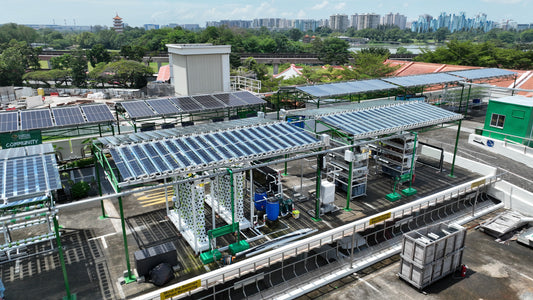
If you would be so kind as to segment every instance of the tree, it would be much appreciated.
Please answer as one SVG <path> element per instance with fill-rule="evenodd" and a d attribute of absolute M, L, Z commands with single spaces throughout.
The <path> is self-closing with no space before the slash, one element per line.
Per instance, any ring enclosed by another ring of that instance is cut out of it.
<path fill-rule="evenodd" d="M 87 60 L 85 56 L 85 52 L 80 47 L 72 52 L 72 58 L 69 65 L 71 70 L 72 85 L 79 87 L 87 87 L 87 78 L 88 64 Z"/>
<path fill-rule="evenodd" d="M 397 67 L 392 67 L 388 64 L 384 63 L 388 56 L 382 55 L 378 55 L 373 53 L 363 52 L 353 53 L 354 61 L 354 67 L 360 76 L 360 78 L 378 78 L 387 76 L 397 69 Z"/>
<path fill-rule="evenodd" d="M 109 80 L 121 87 L 128 88 L 141 88 L 147 85 L 147 77 L 152 75 L 152 69 L 144 64 L 130 60 L 119 60 L 121 61 L 112 62 L 102 67 L 98 64 L 98 72 L 90 72 L 91 79 L 100 80 Z"/>
<path fill-rule="evenodd" d="M 22 85 L 23 79 L 22 77 L 27 69 L 38 69 L 40 66 L 38 56 L 40 52 L 41 48 L 35 49 L 31 48 L 25 41 L 19 42 L 12 40 L 8 44 L 3 46 L 0 50 L 0 86 L 11 85 Z"/>
<path fill-rule="evenodd" d="M 291 28 L 287 33 L 288 37 L 293 41 L 298 41 L 302 38 L 303 34 L 300 30 L 296 28 Z"/>
<path fill-rule="evenodd" d="M 348 63 L 350 55 L 349 48 L 349 43 L 345 41 L 338 38 L 328 38 L 323 41 L 323 47 L 318 54 L 319 58 L 323 63 L 328 64 L 337 64 L 341 65 L 347 63 Z"/>
<path fill-rule="evenodd" d="M 437 42 L 441 42 L 445 41 L 450 32 L 448 28 L 446 27 L 439 27 L 435 32 L 435 40 L 437 40 Z"/>
<path fill-rule="evenodd" d="M 389 58 L 391 53 L 390 52 L 387 48 L 377 47 L 371 47 L 367 48 L 362 48 L 360 51 L 360 53 L 367 54 L 369 54 L 377 56 L 382 56 L 386 58 Z"/>
<path fill-rule="evenodd" d="M 93 67 L 95 67 L 97 63 L 103 62 L 107 63 L 111 61 L 111 57 L 109 53 L 104 47 L 102 44 L 95 44 L 91 49 L 87 51 L 87 58 Z"/>
<path fill-rule="evenodd" d="M 142 61 L 147 50 L 145 47 L 136 45 L 132 47 L 131 45 L 125 45 L 121 47 L 120 53 L 123 58 L 127 60 L 132 60 L 140 62 Z"/>
<path fill-rule="evenodd" d="M 528 43 L 533 42 L 533 29 L 528 29 L 530 30 L 525 30 L 520 33 L 520 40 L 525 43 Z"/>

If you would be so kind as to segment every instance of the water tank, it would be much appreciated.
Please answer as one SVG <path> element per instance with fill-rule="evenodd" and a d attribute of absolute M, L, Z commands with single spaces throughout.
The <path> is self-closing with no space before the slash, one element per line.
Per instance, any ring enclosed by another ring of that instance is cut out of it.
<path fill-rule="evenodd" d="M 320 193 L 320 199 L 323 205 L 324 204 L 330 204 L 334 202 L 335 198 L 335 184 L 331 182 L 327 181 L 323 181 L 321 182 Z"/>
<path fill-rule="evenodd" d="M 276 221 L 279 215 L 279 201 L 276 199 L 268 199 L 266 205 L 266 209 L 267 219 L 270 221 Z"/>
<path fill-rule="evenodd" d="M 267 195 L 265 189 L 261 188 L 257 188 L 255 189 L 254 198 L 254 203 L 256 210 L 260 211 L 264 211 L 265 210 Z"/>

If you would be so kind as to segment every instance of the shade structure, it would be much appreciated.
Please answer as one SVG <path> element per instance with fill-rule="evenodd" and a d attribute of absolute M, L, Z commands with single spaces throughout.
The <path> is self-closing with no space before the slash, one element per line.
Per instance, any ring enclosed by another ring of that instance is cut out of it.
<path fill-rule="evenodd" d="M 481 69 L 477 69 L 447 72 L 452 75 L 461 77 L 467 80 L 475 80 L 488 79 L 502 77 L 514 76 L 516 73 L 511 71 L 495 68 L 483 68 Z"/>

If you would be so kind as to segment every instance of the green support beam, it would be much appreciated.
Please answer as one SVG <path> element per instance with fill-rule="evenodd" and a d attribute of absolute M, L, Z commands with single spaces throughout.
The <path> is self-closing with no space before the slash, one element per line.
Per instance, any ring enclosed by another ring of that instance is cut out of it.
<path fill-rule="evenodd" d="M 453 157 L 451 169 L 449 176 L 450 177 L 455 178 L 454 171 L 456 158 L 458 146 L 458 144 L 460 136 L 460 132 L 461 128 L 462 120 L 459 120 L 458 127 L 457 131 L 455 144 Z"/>
<path fill-rule="evenodd" d="M 118 197 L 119 208 L 121 221 L 122 230 L 123 238 L 125 253 L 127 268 L 127 270 L 124 275 L 124 282 L 127 284 L 134 282 L 136 282 L 136 278 L 132 272 L 131 267 L 129 255 L 127 238 L 125 222 L 124 213 L 123 208 L 122 197 Z"/>
<path fill-rule="evenodd" d="M 69 285 L 66 267 L 62 245 L 60 236 L 59 231 L 59 225 L 56 217 L 54 214 L 53 219 L 54 229 L 56 238 L 61 266 L 67 295 L 62 299 L 65 300 L 74 300 L 76 299 L 76 295 L 71 293 Z"/>

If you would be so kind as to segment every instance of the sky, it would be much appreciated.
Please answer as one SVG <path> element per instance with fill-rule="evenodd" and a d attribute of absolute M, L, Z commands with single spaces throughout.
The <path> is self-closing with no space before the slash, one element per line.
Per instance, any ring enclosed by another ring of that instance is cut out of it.
<path fill-rule="evenodd" d="M 519 23 L 533 23 L 533 0 L 442 0 L 438 1 L 426 0 L 314 0 L 230 0 L 223 1 L 207 0 L 188 1 L 172 0 L 21 0 L 19 1 L 3 1 L 0 13 L 0 24 L 12 22 L 19 24 L 96 25 L 112 26 L 112 19 L 117 12 L 129 26 L 141 26 L 145 24 L 158 24 L 163 25 L 171 23 L 184 24 L 198 24 L 204 28 L 206 21 L 215 21 L 227 19 L 238 19 L 249 20 L 257 18 L 277 17 L 291 19 L 327 19 L 332 14 L 376 13 L 382 15 L 392 12 L 404 15 L 411 21 L 426 13 L 436 17 L 442 12 L 454 15 L 464 11 L 469 19 L 480 13 L 487 14 L 488 19 L 499 22 L 505 19 L 511 19 Z"/>

